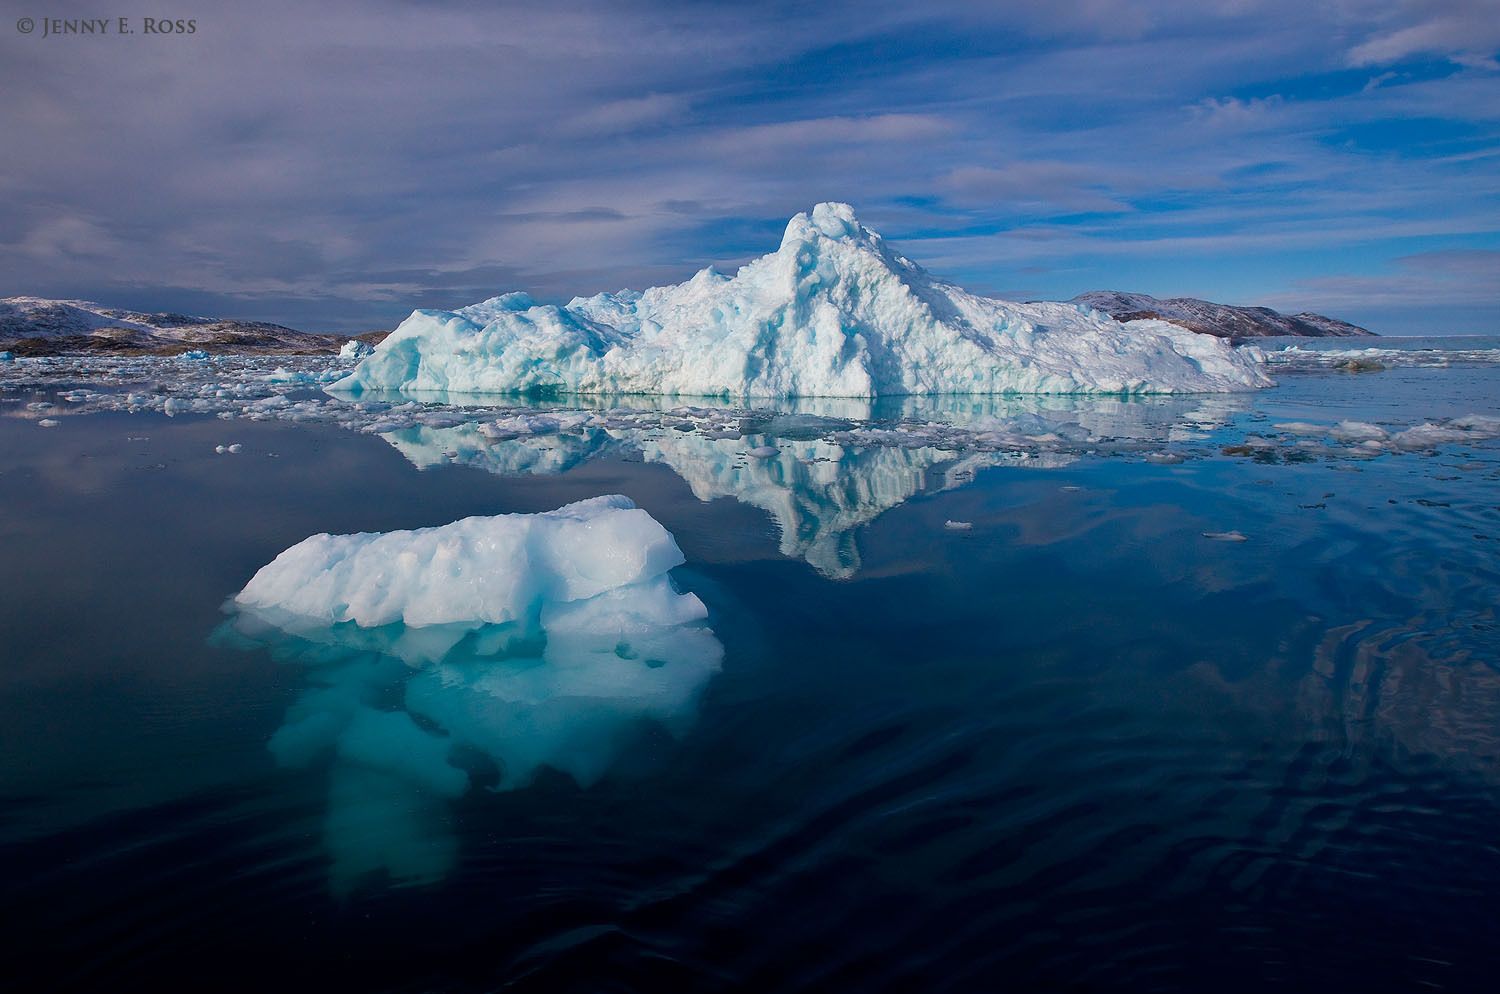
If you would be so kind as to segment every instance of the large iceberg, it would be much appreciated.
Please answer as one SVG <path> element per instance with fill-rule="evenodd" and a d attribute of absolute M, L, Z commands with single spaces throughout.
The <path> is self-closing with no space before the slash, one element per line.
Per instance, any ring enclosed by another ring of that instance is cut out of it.
<path fill-rule="evenodd" d="M 1016 303 L 978 296 L 936 278 L 894 251 L 844 204 L 825 203 L 790 219 L 779 249 L 746 265 L 731 277 L 706 269 L 679 285 L 576 298 L 564 306 L 537 303 L 525 293 L 510 293 L 454 311 L 417 310 L 333 389 L 349 393 L 372 391 L 596 395 L 643 394 L 682 397 L 760 398 L 1023 393 L 1180 393 L 1237 391 L 1272 385 L 1259 355 L 1155 319 L 1118 324 L 1106 314 L 1063 302 Z"/>
<path fill-rule="evenodd" d="M 369 873 L 382 872 L 395 882 L 420 883 L 444 876 L 458 855 L 447 806 L 476 784 L 502 791 L 524 787 L 544 768 L 554 769 L 586 788 L 606 773 L 617 755 L 652 725 L 680 735 L 694 721 L 697 699 L 721 663 L 723 647 L 705 623 L 707 608 L 694 594 L 676 591 L 667 572 L 684 561 L 671 533 L 624 497 L 607 495 L 544 513 L 467 518 L 441 527 L 378 534 L 316 535 L 291 547 L 262 569 L 233 600 L 220 640 L 244 648 L 268 647 L 279 657 L 309 666 L 309 686 L 292 706 L 269 747 L 280 764 L 294 769 L 327 765 L 330 780 L 325 832 L 335 891 L 346 892 Z"/>

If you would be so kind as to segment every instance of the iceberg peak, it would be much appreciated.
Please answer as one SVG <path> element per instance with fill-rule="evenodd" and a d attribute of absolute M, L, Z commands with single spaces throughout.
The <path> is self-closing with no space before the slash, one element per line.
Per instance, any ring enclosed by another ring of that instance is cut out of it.
<path fill-rule="evenodd" d="M 783 235 L 782 246 L 805 243 L 824 238 L 856 242 L 879 241 L 879 236 L 865 228 L 858 220 L 851 205 L 838 202 L 825 202 L 816 205 L 810 213 L 798 213 L 791 218 Z"/>
<path fill-rule="evenodd" d="M 979 296 L 936 278 L 889 248 L 880 235 L 861 224 L 850 204 L 828 201 L 790 219 L 778 250 L 746 264 L 732 278 L 704 268 L 683 284 L 576 298 L 563 306 L 537 304 L 524 294 L 510 293 L 452 312 L 418 310 L 333 390 L 340 393 L 380 390 L 498 394 L 597 395 L 638 394 L 683 397 L 755 398 L 1074 393 L 1197 393 L 1253 389 L 1271 384 L 1256 356 L 1159 320 L 1117 324 L 1109 316 L 1067 303 L 1018 303 Z"/>

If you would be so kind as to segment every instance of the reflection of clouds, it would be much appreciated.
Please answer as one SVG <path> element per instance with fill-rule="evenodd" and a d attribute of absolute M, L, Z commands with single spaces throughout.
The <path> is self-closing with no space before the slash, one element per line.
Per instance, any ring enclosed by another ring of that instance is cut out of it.
<path fill-rule="evenodd" d="M 677 592 L 665 571 L 682 560 L 669 534 L 619 498 L 569 506 L 590 509 L 577 520 L 543 532 L 548 550 L 499 540 L 548 515 L 504 515 L 415 532 L 367 536 L 316 536 L 282 554 L 239 594 L 220 638 L 244 648 L 267 647 L 278 658 L 308 666 L 308 684 L 269 743 L 277 762 L 291 768 L 329 764 L 329 805 L 324 828 L 334 890 L 345 892 L 370 872 L 385 871 L 395 882 L 414 883 L 438 879 L 453 866 L 458 846 L 447 824 L 448 805 L 477 782 L 499 789 L 524 788 L 544 766 L 566 773 L 584 787 L 599 779 L 648 720 L 681 735 L 694 721 L 697 700 L 722 660 L 722 646 L 704 623 L 707 611 L 697 596 Z M 368 626 L 336 615 L 355 611 L 362 593 L 337 584 L 339 564 L 327 565 L 329 539 L 380 550 L 380 563 L 344 550 L 344 560 L 359 566 L 353 585 L 406 591 L 406 610 L 436 589 L 448 604 L 472 603 L 444 588 L 505 573 L 516 617 L 493 623 L 447 619 L 427 626 L 396 620 Z M 309 593 L 336 609 L 331 616 L 309 610 Z M 421 565 L 424 538 L 441 551 Z M 269 599 L 264 593 L 292 589 L 283 581 L 296 581 L 294 595 Z M 465 545 L 477 528 L 486 541 Z M 464 542 L 456 538 L 459 525 L 469 526 Z"/>

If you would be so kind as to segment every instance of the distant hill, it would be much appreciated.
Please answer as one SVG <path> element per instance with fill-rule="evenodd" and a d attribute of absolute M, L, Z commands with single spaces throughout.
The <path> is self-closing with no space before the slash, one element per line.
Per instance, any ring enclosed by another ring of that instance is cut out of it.
<path fill-rule="evenodd" d="M 1375 335 L 1370 330 L 1342 321 L 1310 312 L 1284 315 L 1270 308 L 1231 306 L 1193 298 L 1158 299 L 1148 295 L 1116 291 L 1091 291 L 1072 298 L 1071 303 L 1086 305 L 1106 313 L 1120 322 L 1142 319 L 1161 319 L 1203 334 L 1235 339 L 1286 336 L 1309 337 L 1350 337 Z"/>
<path fill-rule="evenodd" d="M 128 355 L 155 354 L 169 355 L 197 349 L 215 353 L 280 354 L 337 352 L 349 336 L 308 333 L 270 323 L 202 317 L 171 313 L 148 313 L 112 308 L 86 301 L 21 297 L 0 298 L 0 349 L 20 355 L 53 355 L 75 353 L 104 353 Z"/>

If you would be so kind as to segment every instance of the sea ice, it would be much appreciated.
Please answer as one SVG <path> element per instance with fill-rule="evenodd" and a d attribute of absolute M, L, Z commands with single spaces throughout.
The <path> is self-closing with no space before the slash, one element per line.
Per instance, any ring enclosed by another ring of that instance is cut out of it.
<path fill-rule="evenodd" d="M 684 560 L 670 534 L 648 514 L 620 495 L 580 501 L 551 512 L 466 518 L 441 527 L 373 534 L 315 535 L 290 548 L 257 573 L 234 600 L 241 607 L 275 610 L 325 623 L 352 622 L 365 628 L 400 622 L 413 627 L 459 622 L 490 624 L 519 621 L 546 603 L 575 601 L 662 576 Z"/>
<path fill-rule="evenodd" d="M 510 293 L 455 311 L 417 310 L 333 389 L 354 394 L 372 391 L 615 395 L 638 394 L 731 398 L 846 397 L 954 394 L 1185 393 L 1247 390 L 1270 385 L 1260 352 L 1236 350 L 1223 341 L 1158 320 L 1118 323 L 1100 312 L 1066 303 L 1016 303 L 978 296 L 938 279 L 894 251 L 844 204 L 825 203 L 790 220 L 778 250 L 750 263 L 730 277 L 706 268 L 684 284 L 576 298 L 564 306 L 537 303 L 525 293 Z"/>
<path fill-rule="evenodd" d="M 278 657 L 308 665 L 310 686 L 292 706 L 269 747 L 280 764 L 298 769 L 331 760 L 329 804 L 325 827 L 335 891 L 347 891 L 369 872 L 383 871 L 402 883 L 441 878 L 456 858 L 457 844 L 444 824 L 445 805 L 478 782 L 497 790 L 525 787 L 544 766 L 569 775 L 583 788 L 599 779 L 648 722 L 682 735 L 694 720 L 698 698 L 722 662 L 722 647 L 705 622 L 707 609 L 695 595 L 676 591 L 667 572 L 684 560 L 669 532 L 623 496 L 603 496 L 544 513 L 469 518 L 436 528 L 374 534 L 313 536 L 283 552 L 236 595 L 221 640 L 244 648 L 268 646 Z"/>
<path fill-rule="evenodd" d="M 342 359 L 360 359 L 374 352 L 374 346 L 366 342 L 356 339 L 350 339 L 340 349 L 338 356 Z"/>
<path fill-rule="evenodd" d="M 1202 532 L 1203 537 L 1216 541 L 1231 542 L 1244 542 L 1248 540 L 1246 536 L 1237 530 L 1231 530 L 1220 532 Z"/>

